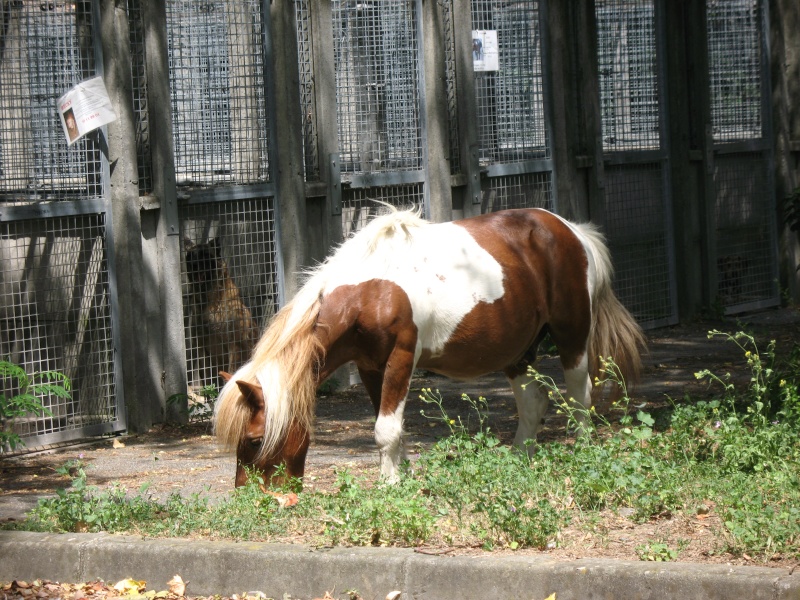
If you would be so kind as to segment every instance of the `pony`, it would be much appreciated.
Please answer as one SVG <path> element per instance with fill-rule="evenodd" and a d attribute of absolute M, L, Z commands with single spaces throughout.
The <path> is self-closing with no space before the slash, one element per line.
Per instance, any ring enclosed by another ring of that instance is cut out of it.
<path fill-rule="evenodd" d="M 548 333 L 559 352 L 569 399 L 587 409 L 591 407 L 592 380 L 602 367 L 600 357 L 612 357 L 624 378 L 636 381 L 645 344 L 643 331 L 613 293 L 610 253 L 599 230 L 590 223 L 576 224 L 543 209 L 511 209 L 446 223 L 429 223 L 413 210 L 395 210 L 375 218 L 309 273 L 298 293 L 276 315 L 253 350 L 252 359 L 225 380 L 215 407 L 214 430 L 219 442 L 237 454 L 236 487 L 246 483 L 249 469 L 269 480 L 283 464 L 282 477 L 302 478 L 314 421 L 317 386 L 342 365 L 353 361 L 375 409 L 375 439 L 379 452 L 381 477 L 396 482 L 404 452 L 402 438 L 403 414 L 412 374 L 418 368 L 458 379 L 469 379 L 501 370 L 506 376 L 515 396 L 520 421 L 513 444 L 530 453 L 548 405 L 548 396 L 536 383 L 529 385 L 528 367 L 535 363 L 538 345 Z"/>

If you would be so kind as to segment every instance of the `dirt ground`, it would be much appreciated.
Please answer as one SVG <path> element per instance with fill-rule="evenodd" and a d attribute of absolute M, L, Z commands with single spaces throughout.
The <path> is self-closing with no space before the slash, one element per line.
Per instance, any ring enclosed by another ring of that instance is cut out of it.
<path fill-rule="evenodd" d="M 217 447 L 208 423 L 197 423 L 181 428 L 158 426 L 146 434 L 126 435 L 22 455 L 0 457 L 0 521 L 19 519 L 41 497 L 54 494 L 56 489 L 68 486 L 69 480 L 55 471 L 69 460 L 81 459 L 86 464 L 87 482 L 100 488 L 116 482 L 134 492 L 148 482 L 148 494 L 161 499 L 176 491 L 186 495 L 199 491 L 213 497 L 228 494 L 233 488 L 234 458 Z M 800 309 L 786 308 L 765 311 L 719 321 L 699 321 L 648 332 L 649 350 L 641 380 L 632 395 L 635 405 L 646 404 L 646 411 L 665 405 L 668 397 L 679 399 L 687 395 L 697 399 L 714 395 L 705 384 L 696 380 L 694 373 L 706 367 L 719 374 L 729 372 L 746 382 L 749 377 L 742 353 L 732 343 L 706 339 L 710 328 L 733 332 L 744 329 L 756 335 L 764 349 L 768 340 L 776 339 L 780 351 L 787 351 L 796 342 L 800 342 Z M 363 385 L 344 385 L 337 391 L 319 397 L 316 434 L 308 456 L 305 483 L 306 489 L 329 489 L 335 480 L 335 471 L 345 466 L 352 472 L 377 478 L 378 457 L 373 438 L 374 416 Z M 709 528 L 716 526 L 713 511 L 703 521 L 689 517 L 675 516 L 638 525 L 618 514 L 609 514 L 596 534 L 565 531 L 559 547 L 548 553 L 566 558 L 605 557 L 636 559 L 635 546 L 649 540 L 691 540 L 680 556 L 680 560 L 703 562 L 732 561 L 726 557 L 708 556 Z M 406 443 L 410 455 L 424 450 L 425 446 L 446 433 L 445 427 L 422 416 L 420 410 L 427 407 L 417 399 L 422 386 L 440 390 L 450 417 L 470 414 L 460 395 L 483 396 L 489 401 L 489 426 L 508 444 L 516 431 L 516 410 L 513 396 L 502 375 L 487 376 L 470 382 L 458 382 L 424 373 L 414 379 L 405 415 Z M 565 439 L 564 422 L 551 410 L 539 439 Z M 560 369 L 556 358 L 544 357 L 539 370 L 562 382 Z M 597 410 L 613 420 L 607 406 L 600 404 Z M 746 558 L 731 562 L 747 563 Z"/>

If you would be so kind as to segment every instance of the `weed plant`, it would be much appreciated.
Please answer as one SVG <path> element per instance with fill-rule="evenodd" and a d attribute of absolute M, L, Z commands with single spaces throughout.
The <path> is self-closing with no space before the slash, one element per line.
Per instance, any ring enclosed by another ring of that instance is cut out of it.
<path fill-rule="evenodd" d="M 472 409 L 465 420 L 447 415 L 439 392 L 425 388 L 421 395 L 429 417 L 447 425 L 451 433 L 406 465 L 399 484 L 368 481 L 346 470 L 340 470 L 334 492 L 301 492 L 296 506 L 282 510 L 275 498 L 292 491 L 295 481 L 266 495 L 261 488 L 269 484 L 252 475 L 249 484 L 214 502 L 198 494 L 185 498 L 175 495 L 163 503 L 151 499 L 145 488 L 132 495 L 117 487 L 104 491 L 88 488 L 83 468 L 79 468 L 70 488 L 41 503 L 21 527 L 43 530 L 135 532 L 148 535 L 201 536 L 261 540 L 301 539 L 318 545 L 412 545 L 427 544 L 497 548 L 551 548 L 561 543 L 565 529 L 592 530 L 608 512 L 622 511 L 636 522 L 677 516 L 695 519 L 698 505 L 713 504 L 716 517 L 714 552 L 770 559 L 775 555 L 800 558 L 800 349 L 795 348 L 786 361 L 778 362 L 773 342 L 761 353 L 753 337 L 741 332 L 731 336 L 715 331 L 708 335 L 739 345 L 749 368 L 750 380 L 741 390 L 735 387 L 730 375 L 701 371 L 695 375 L 718 392 L 713 400 L 673 402 L 667 419 L 657 419 L 640 408 L 633 407 L 616 364 L 605 360 L 598 387 L 609 382 L 619 385 L 623 396 L 613 407 L 622 415 L 613 424 L 590 409 L 582 418 L 581 433 L 574 442 L 554 442 L 538 445 L 532 457 L 502 444 L 489 426 L 486 400 L 463 397 Z M 633 549 L 642 560 L 677 560 L 687 542 L 656 539 Z M 578 427 L 578 410 L 550 379 L 532 371 L 531 382 L 548 394 L 573 427 Z"/>
<path fill-rule="evenodd" d="M 0 362 L 0 382 L 3 386 L 0 390 L 0 454 L 7 449 L 12 451 L 25 443 L 13 429 L 15 419 L 29 416 L 52 417 L 52 413 L 43 403 L 44 398 L 51 397 L 62 400 L 71 400 L 71 381 L 63 374 L 54 370 L 28 374 L 23 367 L 3 358 Z"/>

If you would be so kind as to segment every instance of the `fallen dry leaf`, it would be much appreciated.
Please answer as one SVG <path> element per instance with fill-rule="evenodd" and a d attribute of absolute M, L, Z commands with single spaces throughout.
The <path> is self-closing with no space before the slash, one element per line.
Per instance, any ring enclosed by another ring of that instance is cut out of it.
<path fill-rule="evenodd" d="M 186 588 L 186 584 L 177 573 L 167 584 L 168 586 L 169 592 L 178 596 L 184 596 Z"/>
<path fill-rule="evenodd" d="M 112 588 L 123 594 L 134 594 L 145 590 L 147 582 L 134 580 L 131 578 L 127 578 L 116 583 Z"/>
<path fill-rule="evenodd" d="M 125 444 L 119 440 L 115 438 L 112 443 L 112 447 L 115 449 L 124 448 Z"/>
<path fill-rule="evenodd" d="M 265 490 L 267 494 L 275 498 L 278 503 L 280 508 L 288 508 L 298 504 L 299 498 L 297 494 L 293 492 L 287 494 L 283 494 L 276 492 Z"/>
<path fill-rule="evenodd" d="M 397 600 L 399 599 L 401 595 L 401 591 L 396 590 L 391 592 L 386 596 L 386 600 Z"/>

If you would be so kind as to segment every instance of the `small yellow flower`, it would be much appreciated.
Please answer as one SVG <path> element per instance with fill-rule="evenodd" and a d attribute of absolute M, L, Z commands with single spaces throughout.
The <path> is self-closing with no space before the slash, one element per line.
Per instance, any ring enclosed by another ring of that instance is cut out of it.
<path fill-rule="evenodd" d="M 786 380 L 782 380 L 784 379 L 780 380 L 779 385 L 781 388 L 785 387 L 786 383 Z"/>

